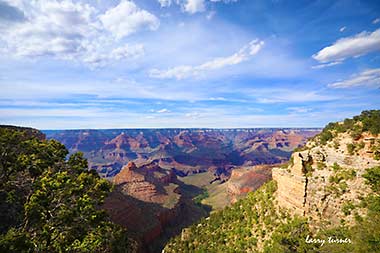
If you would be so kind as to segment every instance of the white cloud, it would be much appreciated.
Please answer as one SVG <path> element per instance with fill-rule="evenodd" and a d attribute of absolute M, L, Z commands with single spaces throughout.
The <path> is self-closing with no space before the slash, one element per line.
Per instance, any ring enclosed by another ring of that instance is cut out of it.
<path fill-rule="evenodd" d="M 236 2 L 239 0 L 209 0 L 212 2 L 218 2 L 229 3 Z"/>
<path fill-rule="evenodd" d="M 340 32 L 344 32 L 346 30 L 346 26 L 344 26 L 339 29 Z"/>
<path fill-rule="evenodd" d="M 107 11 L 102 15 L 92 6 L 79 2 L 74 3 L 70 0 L 56 1 L 41 0 L 35 1 L 17 0 L 19 1 L 8 1 L 9 5 L 23 13 L 24 19 L 6 26 L 0 26 L 2 51 L 11 56 L 33 58 L 46 56 L 62 60 L 67 60 L 81 62 L 93 67 L 102 66 L 117 60 L 134 59 L 143 55 L 144 51 L 142 44 L 126 44 L 117 40 L 143 28 L 154 29 L 159 25 L 158 19 L 146 11 L 139 8 L 131 1 L 123 1 L 117 6 Z M 109 29 L 115 37 L 109 36 L 105 29 Z"/>
<path fill-rule="evenodd" d="M 358 57 L 366 54 L 371 52 L 380 50 L 380 29 L 376 29 L 373 33 L 364 31 L 354 36 L 340 39 L 330 46 L 324 48 L 317 53 L 312 56 L 315 60 L 323 63 L 332 62 L 339 62 L 351 57 Z"/>
<path fill-rule="evenodd" d="M 293 113 L 298 113 L 298 114 L 311 112 L 312 110 L 311 108 L 299 107 L 288 107 L 287 110 Z"/>
<path fill-rule="evenodd" d="M 35 1 L 29 6 L 19 4 L 19 6 L 25 6 L 26 9 L 21 9 L 26 16 L 27 21 L 14 24 L 4 31 L 2 38 L 8 45 L 8 50 L 17 56 L 39 56 L 46 55 L 57 56 L 64 59 L 73 59 L 83 48 L 82 41 L 88 36 L 95 33 L 95 24 L 92 23 L 91 18 L 95 10 L 88 5 L 79 3 L 73 3 L 69 1 L 56 2 L 50 1 Z"/>
<path fill-rule="evenodd" d="M 161 7 L 170 7 L 172 3 L 172 1 L 170 0 L 158 0 L 159 4 L 160 2 Z"/>
<path fill-rule="evenodd" d="M 258 103 L 268 104 L 281 103 L 291 103 L 310 102 L 314 102 L 329 101 L 339 99 L 335 96 L 324 95 L 319 93 L 315 91 L 311 91 L 283 89 L 270 89 L 266 90 L 262 89 L 258 90 L 247 91 L 246 94 L 252 93 Z"/>
<path fill-rule="evenodd" d="M 174 3 L 180 6 L 181 6 L 182 11 L 191 14 L 193 14 L 206 11 L 206 5 L 207 0 L 158 0 L 159 3 L 161 7 L 169 7 Z M 229 3 L 236 2 L 239 0 L 209 0 L 209 2 L 216 2 Z M 212 19 L 213 14 L 209 15 Z"/>
<path fill-rule="evenodd" d="M 168 109 L 164 108 L 159 110 L 158 109 L 157 113 L 166 113 L 170 112 Z"/>
<path fill-rule="evenodd" d="M 332 66 L 341 64 L 343 62 L 339 61 L 335 61 L 337 62 L 333 62 L 322 64 L 317 65 L 310 67 L 313 69 L 321 69 L 323 68 Z"/>
<path fill-rule="evenodd" d="M 183 5 L 184 11 L 189 13 L 192 14 L 199 12 L 201 12 L 205 11 L 205 0 L 187 0 L 185 4 Z"/>
<path fill-rule="evenodd" d="M 186 113 L 185 116 L 187 118 L 197 119 L 201 117 L 202 115 L 198 112 L 188 112 L 190 113 Z"/>
<path fill-rule="evenodd" d="M 380 18 L 377 18 L 373 20 L 372 23 L 375 24 L 380 23 Z"/>
<path fill-rule="evenodd" d="M 143 29 L 157 30 L 160 24 L 160 23 L 157 17 L 145 10 L 143 10 L 136 6 L 134 2 L 126 0 L 122 0 L 118 5 L 111 9 L 110 9 L 104 14 L 100 16 L 100 19 L 106 29 L 110 31 L 119 39 L 129 35 Z"/>
<path fill-rule="evenodd" d="M 252 41 L 247 45 L 242 48 L 236 53 L 230 56 L 226 57 L 220 57 L 196 66 L 192 66 L 186 65 L 174 67 L 169 69 L 165 70 L 152 69 L 149 74 L 152 78 L 165 79 L 173 79 L 171 78 L 182 79 L 192 77 L 196 77 L 206 72 L 223 68 L 227 66 L 235 65 L 243 62 L 248 60 L 259 52 L 265 43 L 256 39 Z"/>
<path fill-rule="evenodd" d="M 378 69 L 372 69 L 366 70 L 360 73 L 355 75 L 348 79 L 341 81 L 329 84 L 328 86 L 330 87 L 337 88 L 350 88 L 363 86 L 372 87 L 380 87 L 380 68 L 376 68 Z"/>
<path fill-rule="evenodd" d="M 143 56 L 145 52 L 144 48 L 142 44 L 138 44 L 134 45 L 125 44 L 124 46 L 118 47 L 114 49 L 110 52 L 104 53 L 100 53 L 96 52 L 92 53 L 89 52 L 83 60 L 86 63 L 90 64 L 90 66 L 95 67 L 101 67 L 111 63 L 114 61 L 116 61 L 124 59 L 135 59 Z"/>

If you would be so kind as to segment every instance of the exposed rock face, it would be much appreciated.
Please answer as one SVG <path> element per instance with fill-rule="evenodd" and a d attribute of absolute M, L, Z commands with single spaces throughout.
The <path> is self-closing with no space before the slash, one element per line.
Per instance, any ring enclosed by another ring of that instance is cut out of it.
<path fill-rule="evenodd" d="M 295 214 L 306 216 L 310 219 L 311 224 L 318 225 L 324 224 L 324 221 L 329 221 L 329 225 L 338 225 L 342 219 L 352 223 L 354 217 L 343 213 L 342 208 L 348 203 L 358 204 L 360 200 L 360 196 L 367 194 L 369 190 L 362 176 L 367 168 L 369 168 L 380 165 L 380 161 L 374 159 L 373 152 L 373 146 L 380 138 L 366 133 L 355 140 L 346 133 L 340 133 L 332 140 L 325 145 L 318 145 L 313 141 L 307 142 L 305 151 L 297 152 L 293 153 L 290 165 L 285 169 L 277 168 L 273 170 L 273 178 L 278 184 L 277 198 L 279 205 L 291 210 Z M 355 152 L 349 149 L 350 144 L 357 148 Z"/>
<path fill-rule="evenodd" d="M 171 171 L 164 170 L 155 163 L 148 164 L 137 168 L 136 163 L 130 162 L 122 168 L 121 172 L 114 177 L 113 182 L 116 188 L 106 200 L 103 206 L 114 222 L 125 227 L 137 236 L 137 240 L 141 242 L 141 252 L 150 252 L 148 245 L 161 236 L 166 225 L 177 218 L 181 209 L 181 195 L 175 190 L 179 187 L 176 183 L 176 175 Z"/>
<path fill-rule="evenodd" d="M 308 138 L 318 133 L 320 129 L 207 129 L 118 129 L 112 130 L 80 130 L 46 131 L 47 137 L 56 139 L 63 143 L 71 152 L 82 151 L 89 162 L 90 168 L 96 169 L 102 177 L 113 177 L 130 161 L 134 161 L 138 167 L 156 161 L 160 167 L 167 169 L 175 168 L 177 175 L 184 176 L 190 174 L 207 171 L 211 168 L 219 173 L 215 176 L 225 181 L 230 175 L 230 169 L 234 167 L 281 163 L 288 159 L 292 150 L 297 147 L 304 144 Z"/>
<path fill-rule="evenodd" d="M 124 166 L 120 173 L 115 176 L 113 180 L 114 184 L 116 184 L 124 194 L 131 196 L 142 201 L 154 203 L 164 204 L 167 199 L 169 194 L 179 195 L 174 192 L 175 186 L 172 190 L 172 192 L 168 193 L 164 186 L 175 182 L 176 177 L 173 171 L 169 171 L 165 170 L 160 167 L 155 163 L 150 164 L 142 166 L 138 168 L 135 163 L 131 162 Z"/>
<path fill-rule="evenodd" d="M 292 155 L 294 162 L 293 166 L 290 167 L 290 171 L 283 169 L 273 169 L 272 174 L 273 179 L 277 182 L 278 187 L 277 194 L 277 198 L 280 205 L 291 210 L 296 214 L 301 215 L 305 215 L 305 209 L 304 207 L 306 198 L 306 183 L 307 179 L 304 172 L 303 164 L 303 160 L 302 160 L 305 155 L 297 152 Z M 305 156 L 308 157 L 308 155 Z"/>
<path fill-rule="evenodd" d="M 227 185 L 226 190 L 230 198 L 232 203 L 236 202 L 240 198 L 244 197 L 247 193 L 253 191 L 257 189 L 266 182 L 271 179 L 271 168 L 274 166 L 268 165 L 257 165 L 259 166 L 241 168 L 232 170 L 231 176 L 229 180 L 227 181 Z"/>
<path fill-rule="evenodd" d="M 166 170 L 162 168 L 155 162 L 141 166 L 137 166 L 134 162 L 130 162 L 112 179 L 115 185 L 115 189 L 106 199 L 103 207 L 111 217 L 112 221 L 125 227 L 131 232 L 136 235 L 136 240 L 140 242 L 141 246 L 141 252 L 154 252 L 163 247 L 162 243 L 185 227 L 191 224 L 205 215 L 200 208 L 195 205 L 190 197 L 182 194 L 180 188 L 180 184 L 173 170 Z"/>

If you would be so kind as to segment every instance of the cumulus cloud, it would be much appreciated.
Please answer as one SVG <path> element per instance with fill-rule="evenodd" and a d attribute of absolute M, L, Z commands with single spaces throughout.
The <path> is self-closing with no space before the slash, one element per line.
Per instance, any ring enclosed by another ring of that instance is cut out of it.
<path fill-rule="evenodd" d="M 372 23 L 375 24 L 380 23 L 380 18 L 377 18 L 373 20 Z"/>
<path fill-rule="evenodd" d="M 363 86 L 372 87 L 380 87 L 380 68 L 375 68 L 377 69 L 372 69 L 366 70 L 360 73 L 355 75 L 348 79 L 329 84 L 328 86 L 330 87 L 337 88 L 351 88 Z"/>
<path fill-rule="evenodd" d="M 123 0 L 118 5 L 113 8 L 108 10 L 106 13 L 100 16 L 100 19 L 106 29 L 107 29 L 112 33 L 119 39 L 129 35 L 137 31 L 142 29 L 157 30 L 160 23 L 157 17 L 145 10 L 143 10 L 136 6 L 134 2 Z"/>
<path fill-rule="evenodd" d="M 143 46 L 139 44 L 126 44 L 120 41 L 121 38 L 145 28 L 153 30 L 157 28 L 159 24 L 158 19 L 148 12 L 137 7 L 133 2 L 124 0 L 118 5 L 101 14 L 91 5 L 80 2 L 74 2 L 70 0 L 56 1 L 47 0 L 33 1 L 20 0 L 14 1 L 6 1 L 7 8 L 13 8 L 20 20 L 21 15 L 25 18 L 6 26 L 0 26 L 1 35 L 0 40 L 4 45 L 2 51 L 12 56 L 33 58 L 46 56 L 62 60 L 69 60 L 81 62 L 93 66 L 102 66 L 109 62 L 139 57 L 144 53 Z M 106 34 L 111 31 L 112 36 Z"/>
<path fill-rule="evenodd" d="M 181 79 L 198 76 L 204 74 L 205 72 L 220 69 L 229 66 L 235 65 L 243 62 L 248 60 L 259 52 L 265 43 L 256 39 L 247 44 L 237 52 L 230 56 L 226 57 L 220 57 L 196 66 L 184 65 L 171 68 L 164 70 L 152 69 L 149 74 L 151 78 L 166 79 Z"/>
<path fill-rule="evenodd" d="M 98 53 L 96 52 L 92 54 L 90 53 L 84 58 L 84 62 L 89 64 L 93 67 L 101 67 L 106 65 L 113 61 L 117 60 L 128 59 L 135 59 L 140 57 L 144 55 L 145 52 L 144 47 L 142 44 L 138 44 L 134 45 L 125 44 L 124 46 L 118 47 L 106 53 Z"/>
<path fill-rule="evenodd" d="M 380 50 L 380 29 L 376 29 L 373 33 L 364 31 L 354 36 L 340 39 L 330 46 L 324 48 L 317 53 L 312 56 L 315 60 L 323 63 L 334 62 L 340 62 L 348 58 L 353 57 L 358 57 L 367 54 L 371 52 Z"/>
<path fill-rule="evenodd" d="M 36 1 L 27 9 L 19 10 L 26 14 L 27 21 L 15 24 L 4 31 L 2 38 L 7 44 L 10 52 L 12 52 L 17 56 L 38 56 L 45 55 L 60 56 L 65 59 L 74 58 L 83 47 L 82 42 L 86 35 L 94 33 L 94 27 L 89 25 L 93 9 L 88 5 L 77 3 L 75 4 L 69 1 L 58 2 L 46 1 Z"/>

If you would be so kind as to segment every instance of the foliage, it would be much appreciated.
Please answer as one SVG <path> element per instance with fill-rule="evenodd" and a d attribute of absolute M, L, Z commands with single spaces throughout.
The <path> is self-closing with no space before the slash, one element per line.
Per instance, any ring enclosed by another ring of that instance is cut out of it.
<path fill-rule="evenodd" d="M 319 144 L 324 145 L 329 141 L 333 140 L 334 137 L 339 133 L 349 132 L 351 137 L 355 140 L 358 140 L 361 136 L 363 132 L 368 132 L 374 135 L 380 134 L 380 110 L 371 110 L 369 111 L 364 111 L 359 115 L 352 118 L 354 119 L 346 119 L 342 122 L 329 123 L 322 131 L 321 133 L 314 138 Z M 338 146 L 334 144 L 335 148 Z"/>
<path fill-rule="evenodd" d="M 205 190 L 207 189 L 203 190 L 202 194 L 198 195 L 194 198 L 193 199 L 194 203 L 198 205 L 202 205 L 202 203 L 201 203 L 203 199 L 205 199 L 209 197 L 209 194 L 207 190 Z"/>
<path fill-rule="evenodd" d="M 366 179 L 366 183 L 372 188 L 373 192 L 365 197 L 362 202 L 362 206 L 367 208 L 367 215 L 363 217 L 358 216 L 356 225 L 349 227 L 343 226 L 321 231 L 318 236 L 323 237 L 349 238 L 352 242 L 351 244 L 327 244 L 319 249 L 321 253 L 339 253 L 343 252 L 352 253 L 360 253 L 364 252 L 379 253 L 380 251 L 380 190 L 380 167 L 372 167 L 374 168 L 367 169 L 367 172 L 362 176 Z M 348 215 L 355 207 L 351 202 L 346 202 L 342 210 Z"/>
<path fill-rule="evenodd" d="M 210 217 L 202 220 L 199 224 L 192 225 L 186 232 L 186 236 L 178 237 L 174 238 L 166 245 L 165 252 L 238 252 L 255 251 L 257 247 L 257 243 L 263 240 L 267 234 L 272 232 L 285 216 L 285 212 L 281 214 L 277 213 L 273 201 L 273 194 L 276 188 L 275 182 L 271 181 L 263 186 L 258 191 L 249 193 L 246 198 L 238 201 L 233 205 L 218 212 L 212 213 Z"/>
<path fill-rule="evenodd" d="M 317 164 L 317 169 L 320 170 L 324 170 L 322 169 L 326 168 L 326 164 L 322 161 L 318 161 Z"/>
<path fill-rule="evenodd" d="M 22 129 L 0 128 L 0 147 L 1 151 L 0 164 L 1 175 L 0 180 L 0 215 L 2 219 L 0 235 L 0 252 L 126 252 L 131 244 L 124 230 L 109 221 L 105 213 L 99 208 L 105 198 L 111 190 L 111 185 L 105 179 L 100 179 L 96 172 L 87 170 L 87 162 L 81 153 L 74 154 L 66 161 L 67 151 L 63 145 L 56 141 L 47 141 L 37 137 Z"/>
<path fill-rule="evenodd" d="M 353 155 L 355 150 L 355 145 L 353 143 L 349 143 L 348 145 L 347 143 L 347 150 L 350 155 Z"/>
<path fill-rule="evenodd" d="M 342 207 L 342 212 L 346 215 L 350 215 L 352 210 L 355 209 L 355 205 L 351 202 L 353 201 L 346 201 Z"/>
<path fill-rule="evenodd" d="M 308 252 L 316 252 L 316 245 L 306 243 L 305 238 L 311 234 L 306 220 L 298 217 L 293 218 L 295 219 L 290 219 L 289 221 L 278 226 L 278 227 L 273 234 L 270 240 L 266 241 L 264 249 L 264 253 L 279 252 L 290 253 L 297 252 L 301 253 Z"/>
<path fill-rule="evenodd" d="M 376 160 L 380 160 L 380 140 L 376 140 L 378 141 L 371 143 L 371 149 L 374 155 L 374 159 Z"/>
<path fill-rule="evenodd" d="M 180 237 L 173 238 L 165 248 L 165 252 L 262 252 L 267 253 L 271 252 L 286 253 L 301 252 L 342 253 L 380 252 L 380 229 L 378 225 L 380 221 L 380 166 L 368 169 L 364 177 L 374 192 L 363 199 L 363 206 L 367 208 L 368 212 L 367 216 L 361 217 L 357 215 L 357 224 L 351 227 L 343 225 L 327 229 L 321 229 L 316 235 L 311 231 L 306 220 L 297 216 L 291 217 L 285 211 L 276 208 L 273 196 L 276 189 L 275 181 L 269 182 L 255 192 L 251 193 L 245 198 L 219 212 L 214 213 L 208 218 L 192 226 Z M 343 183 L 347 186 L 346 180 L 352 179 L 356 174 L 354 170 L 343 168 L 336 164 L 334 164 L 336 187 Z M 346 201 L 341 209 L 347 215 L 357 208 L 352 201 Z M 306 243 L 307 236 L 326 240 L 324 244 L 316 243 Z M 349 239 L 348 243 L 328 243 L 328 239 Z"/>
<path fill-rule="evenodd" d="M 366 172 L 363 176 L 366 180 L 367 184 L 368 184 L 371 186 L 372 190 L 378 193 L 380 193 L 380 166 L 377 166 L 366 170 Z"/>

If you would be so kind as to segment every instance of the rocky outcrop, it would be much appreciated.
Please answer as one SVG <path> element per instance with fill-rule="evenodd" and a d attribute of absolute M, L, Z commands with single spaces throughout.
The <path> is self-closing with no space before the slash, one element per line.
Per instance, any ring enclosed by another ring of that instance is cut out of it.
<path fill-rule="evenodd" d="M 364 182 L 363 175 L 366 169 L 380 165 L 380 161 L 374 159 L 373 152 L 373 147 L 380 138 L 377 136 L 373 136 L 368 133 L 363 133 L 361 137 L 354 139 L 347 133 L 339 133 L 335 138 L 329 141 L 324 145 L 319 144 L 315 140 L 307 143 L 304 151 L 293 153 L 291 161 L 287 168 L 275 168 L 272 172 L 273 179 L 277 182 L 278 188 L 276 198 L 280 206 L 285 207 L 293 213 L 308 217 L 312 225 L 321 225 L 328 221 L 328 225 L 337 225 L 343 220 L 349 223 L 354 221 L 353 214 L 348 214 L 343 212 L 344 206 L 351 204 L 359 204 L 360 198 L 369 192 L 369 188 Z M 362 212 L 359 208 L 357 212 Z"/>
<path fill-rule="evenodd" d="M 133 162 L 129 162 L 114 178 L 115 189 L 108 197 L 105 202 L 103 207 L 114 222 L 123 226 L 133 233 L 136 234 L 144 249 L 141 251 L 150 252 L 148 245 L 161 236 L 166 226 L 177 219 L 177 217 L 181 212 L 182 200 L 176 182 L 176 176 L 173 171 L 163 169 L 156 163 L 147 164 L 139 167 Z"/>
<path fill-rule="evenodd" d="M 136 163 L 130 162 L 125 166 L 124 166 L 120 173 L 115 176 L 112 182 L 119 187 L 121 191 L 125 194 L 133 197 L 142 201 L 163 204 L 168 198 L 169 194 L 177 194 L 174 192 L 175 186 L 172 192 L 168 193 L 164 186 L 168 186 L 170 183 L 174 183 L 176 177 L 175 173 L 171 170 L 169 171 L 161 168 L 155 163 L 148 164 L 137 168 Z"/>
<path fill-rule="evenodd" d="M 307 179 L 304 172 L 304 156 L 309 158 L 309 156 L 296 151 L 292 156 L 292 160 L 295 162 L 288 169 L 284 169 L 274 168 L 272 171 L 272 175 L 273 179 L 277 182 L 278 187 L 277 194 L 277 199 L 280 205 L 286 208 L 292 210 L 296 214 L 300 215 L 304 215 L 305 213 L 304 207 L 306 198 L 306 193 Z"/>

